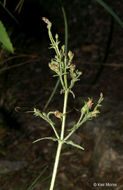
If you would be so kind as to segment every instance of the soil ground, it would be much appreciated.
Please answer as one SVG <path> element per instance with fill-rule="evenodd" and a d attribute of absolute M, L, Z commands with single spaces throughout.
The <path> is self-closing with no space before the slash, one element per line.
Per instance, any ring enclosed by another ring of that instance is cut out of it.
<path fill-rule="evenodd" d="M 49 70 L 48 65 L 53 54 L 52 50 L 48 49 L 49 45 L 49 40 L 46 33 L 39 39 L 28 35 L 22 32 L 17 35 L 15 42 L 16 52 L 15 56 L 4 55 L 0 62 L 10 59 L 4 64 L 7 69 L 1 73 L 0 80 L 1 101 L 0 122 L 0 190 L 26 190 L 43 169 L 47 167 L 46 171 L 42 175 L 34 190 L 44 189 L 42 190 L 48 190 L 56 149 L 56 143 L 49 141 L 44 141 L 34 144 L 32 142 L 39 138 L 53 135 L 51 129 L 47 123 L 41 119 L 34 116 L 32 112 L 34 107 L 42 110 L 56 83 L 56 78 L 52 77 L 53 72 Z M 120 139 L 123 131 L 122 128 L 123 124 L 122 113 L 123 99 L 122 100 L 123 91 L 123 67 L 122 63 L 123 59 L 123 40 L 122 29 L 118 24 L 114 22 L 113 34 L 111 42 L 110 49 L 107 59 L 104 61 L 109 33 L 112 21 L 106 12 L 98 7 L 94 9 L 90 6 L 88 13 L 84 12 L 80 14 L 85 14 L 85 20 L 80 21 L 79 15 L 79 11 L 76 7 L 74 14 L 70 15 L 70 10 L 68 10 L 70 32 L 69 35 L 69 48 L 75 53 L 74 61 L 77 68 L 83 72 L 81 79 L 75 86 L 74 91 L 77 99 L 73 99 L 71 95 L 68 104 L 68 118 L 66 127 L 71 127 L 72 122 L 76 121 L 79 116 L 79 112 L 77 111 L 80 107 L 81 103 L 89 97 L 93 97 L 94 101 L 99 97 L 100 92 L 103 92 L 105 98 L 100 117 L 102 120 L 98 119 L 98 126 L 102 125 L 104 129 L 106 123 L 110 122 L 110 127 L 114 126 L 112 137 L 116 133 Z M 82 129 L 78 131 L 74 137 L 75 141 L 86 147 L 84 152 L 67 146 L 63 147 L 56 185 L 56 190 L 76 190 L 111 189 L 120 190 L 123 188 L 122 183 L 122 173 L 110 171 L 104 174 L 102 169 L 99 176 L 93 158 L 93 153 L 95 146 L 95 140 L 90 134 L 87 127 L 87 130 Z M 53 110 L 58 110 L 62 111 L 63 99 L 63 95 L 59 94 L 60 87 L 59 87 L 53 100 L 50 104 L 46 111 Z M 95 188 L 93 185 L 94 182 L 103 183 L 113 183 L 119 185 L 116 187 L 103 187 L 99 186 Z M 64 29 L 56 19 L 56 24 L 55 28 L 61 35 L 61 41 L 64 35 Z M 123 147 L 121 143 L 116 142 L 120 154 Z M 60 121 L 55 119 L 58 130 L 60 130 Z M 103 64 L 100 77 L 95 78 L 100 69 Z M 115 120 L 118 127 L 114 127 Z M 119 9 L 119 15 L 121 14 Z"/>

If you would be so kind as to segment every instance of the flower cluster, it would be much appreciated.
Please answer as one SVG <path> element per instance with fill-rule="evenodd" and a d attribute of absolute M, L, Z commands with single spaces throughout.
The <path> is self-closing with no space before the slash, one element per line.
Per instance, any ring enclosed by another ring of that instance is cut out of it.
<path fill-rule="evenodd" d="M 69 93 L 73 93 L 72 94 L 74 98 L 75 96 L 72 90 L 74 83 L 81 79 L 79 79 L 82 73 L 83 72 L 78 71 L 76 68 L 75 64 L 73 64 L 73 60 L 74 54 L 70 50 L 66 56 L 65 50 L 65 46 L 63 44 L 59 50 L 59 45 L 58 34 L 55 35 L 55 40 L 52 35 L 51 28 L 52 24 L 47 18 L 43 17 L 43 21 L 47 24 L 48 32 L 51 43 L 50 49 L 51 48 L 55 49 L 56 54 L 49 64 L 50 69 L 54 71 L 57 74 L 53 76 L 58 76 L 60 80 L 63 89 L 60 91 L 65 93 L 64 106 L 63 113 L 59 112 L 58 110 L 54 111 L 51 111 L 47 114 L 43 112 L 40 112 L 40 110 L 34 108 L 34 112 L 35 116 L 39 116 L 40 117 L 49 123 L 52 128 L 54 132 L 56 137 L 48 137 L 42 138 L 36 141 L 36 142 L 40 140 L 46 139 L 50 139 L 54 141 L 58 141 L 60 143 L 65 143 L 74 146 L 83 150 L 83 148 L 71 141 L 67 141 L 70 136 L 80 127 L 88 120 L 92 119 L 92 118 L 98 116 L 96 115 L 100 113 L 98 109 L 101 105 L 101 103 L 103 100 L 103 94 L 101 93 L 98 101 L 94 108 L 93 105 L 93 99 L 89 98 L 87 102 L 84 103 L 84 106 L 82 106 L 81 111 L 80 117 L 76 123 L 69 131 L 68 135 L 64 138 L 63 138 L 62 133 L 61 131 L 61 136 L 59 136 L 54 123 L 50 117 L 52 114 L 56 117 L 61 120 L 62 124 L 62 131 L 64 131 L 66 114 L 67 98 Z M 68 84 L 67 76 L 70 76 L 70 84 Z"/>
<path fill-rule="evenodd" d="M 101 102 L 103 101 L 103 95 L 104 94 L 100 93 L 100 97 L 95 107 L 92 109 L 93 104 L 94 104 L 92 99 L 89 98 L 87 102 L 85 102 L 83 107 L 81 109 L 81 113 L 80 117 L 78 121 L 70 130 L 70 131 L 74 131 L 73 132 L 77 129 L 83 125 L 83 123 L 84 123 L 88 120 L 93 119 L 91 118 L 98 116 L 96 115 L 100 113 L 101 112 L 97 109 L 101 106 Z"/>
<path fill-rule="evenodd" d="M 71 50 L 68 53 L 68 55 L 65 55 L 65 47 L 66 46 L 62 45 L 60 50 L 58 44 L 60 43 L 58 39 L 58 34 L 55 35 L 55 40 L 53 37 L 51 31 L 51 27 L 52 25 L 50 21 L 44 17 L 43 16 L 43 20 L 47 25 L 49 36 L 51 43 L 51 47 L 49 47 L 54 49 L 56 53 L 55 58 L 51 59 L 51 62 L 49 64 L 50 69 L 54 71 L 57 74 L 53 76 L 58 76 L 60 78 L 61 84 L 63 88 L 61 92 L 64 92 L 66 88 L 66 82 L 64 76 L 65 75 L 70 75 L 71 79 L 70 84 L 68 88 L 69 92 L 71 92 L 73 95 L 74 98 L 75 96 L 71 89 L 72 89 L 75 83 L 76 82 L 78 81 L 80 76 L 83 73 L 81 72 L 76 69 L 75 63 L 74 65 L 72 62 L 74 55 Z"/>

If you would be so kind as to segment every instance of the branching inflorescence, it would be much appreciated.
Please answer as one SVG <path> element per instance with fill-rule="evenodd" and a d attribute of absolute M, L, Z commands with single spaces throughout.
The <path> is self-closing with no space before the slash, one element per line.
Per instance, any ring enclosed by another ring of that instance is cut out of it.
<path fill-rule="evenodd" d="M 52 24 L 47 18 L 43 17 L 42 19 L 47 25 L 48 33 L 50 40 L 51 44 L 50 48 L 54 49 L 56 54 L 49 64 L 50 69 L 54 71 L 55 73 L 54 77 L 55 76 L 59 77 L 61 84 L 62 88 L 60 92 L 60 93 L 64 93 L 64 100 L 63 111 L 62 113 L 58 111 L 51 111 L 47 114 L 35 108 L 34 109 L 34 115 L 40 117 L 49 123 L 53 130 L 55 135 L 55 137 L 46 137 L 38 139 L 33 143 L 43 140 L 47 139 L 52 140 L 58 142 L 58 145 L 56 155 L 52 177 L 51 181 L 50 188 L 49 190 L 53 190 L 54 188 L 55 180 L 57 172 L 58 164 L 59 162 L 62 145 L 65 144 L 71 145 L 82 150 L 84 150 L 84 148 L 70 140 L 68 140 L 74 132 L 82 126 L 86 121 L 91 119 L 96 116 L 100 113 L 98 109 L 101 105 L 101 103 L 103 100 L 103 95 L 104 94 L 100 93 L 100 97 L 96 105 L 94 107 L 93 104 L 93 100 L 89 98 L 87 102 L 85 102 L 83 107 L 81 109 L 80 113 L 80 117 L 76 123 L 69 131 L 69 132 L 65 138 L 65 133 L 66 114 L 67 106 L 67 102 L 69 93 L 72 93 L 74 99 L 75 95 L 72 89 L 77 81 L 79 81 L 82 74 L 82 72 L 78 71 L 76 68 L 75 64 L 72 63 L 74 55 L 71 51 L 69 51 L 67 56 L 66 56 L 65 51 L 65 47 L 63 44 L 59 50 L 59 45 L 58 34 L 55 35 L 55 40 L 53 37 L 51 30 Z M 59 135 L 58 133 L 54 123 L 51 119 L 50 117 L 52 114 L 61 120 L 61 132 Z M 68 77 L 70 77 L 70 81 L 68 85 L 68 82 Z"/>

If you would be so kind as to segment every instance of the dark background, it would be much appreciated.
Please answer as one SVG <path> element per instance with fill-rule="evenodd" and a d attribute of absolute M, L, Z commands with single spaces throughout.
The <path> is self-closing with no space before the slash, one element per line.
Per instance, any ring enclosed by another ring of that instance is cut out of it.
<path fill-rule="evenodd" d="M 85 151 L 81 151 L 67 146 L 63 148 L 55 189 L 63 190 L 67 190 L 71 189 L 75 190 L 102 189 L 109 189 L 121 190 L 123 186 L 122 181 L 122 173 L 123 169 L 122 164 L 123 158 L 122 154 L 123 136 L 123 130 L 122 107 L 123 103 L 122 96 L 123 90 L 122 86 L 123 80 L 122 69 L 123 53 L 123 30 L 119 24 L 113 19 L 109 13 L 94 0 L 78 0 L 70 1 L 68 0 L 63 2 L 67 17 L 69 30 L 68 47 L 75 54 L 74 58 L 74 62 L 79 70 L 83 72 L 81 79 L 74 87 L 75 99 L 70 95 L 68 103 L 68 116 L 66 128 L 71 128 L 75 123 L 79 116 L 79 111 L 84 101 L 93 96 L 94 103 L 98 98 L 101 91 L 104 95 L 104 101 L 100 109 L 101 113 L 99 117 L 85 124 L 72 138 L 73 141 L 85 147 Z M 25 0 L 20 13 L 15 11 L 18 1 L 15 0 L 11 1 L 7 1 L 6 6 L 19 22 L 17 23 L 11 18 L 2 6 L 0 6 L 0 18 L 6 27 L 12 41 L 15 51 L 13 55 L 4 50 L 0 49 L 0 190 L 25 190 L 47 165 L 48 168 L 37 183 L 36 190 L 41 189 L 47 190 L 49 185 L 50 179 L 43 182 L 40 181 L 51 174 L 57 145 L 53 142 L 47 141 L 42 141 L 36 144 L 31 144 L 35 139 L 47 136 L 53 136 L 52 132 L 48 124 L 40 118 L 36 118 L 30 111 L 35 107 L 42 110 L 52 91 L 56 82 L 56 78 L 52 77 L 53 73 L 47 66 L 54 54 L 53 50 L 49 49 L 50 44 L 47 32 L 46 24 L 41 21 L 42 16 L 47 17 L 52 23 L 52 30 L 53 34 L 58 33 L 61 42 L 60 45 L 64 44 L 64 21 L 59 1 Z M 60 85 L 55 96 L 46 111 L 53 110 L 58 110 L 62 111 L 63 101 L 63 96 L 59 92 L 61 88 Z M 123 21 L 123 6 L 122 1 L 115 1 L 107 0 L 106 2 L 116 13 Z M 93 182 L 104 184 L 104 187 L 99 186 L 94 188 Z M 60 121 L 54 118 L 59 132 L 60 128 Z M 106 186 L 106 183 L 114 184 L 114 187 Z"/>

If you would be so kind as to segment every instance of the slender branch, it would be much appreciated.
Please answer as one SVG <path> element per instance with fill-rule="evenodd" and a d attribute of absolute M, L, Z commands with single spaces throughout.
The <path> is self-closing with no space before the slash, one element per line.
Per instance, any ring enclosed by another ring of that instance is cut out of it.
<path fill-rule="evenodd" d="M 59 139 L 59 136 L 53 124 L 50 124 L 57 138 Z"/>

